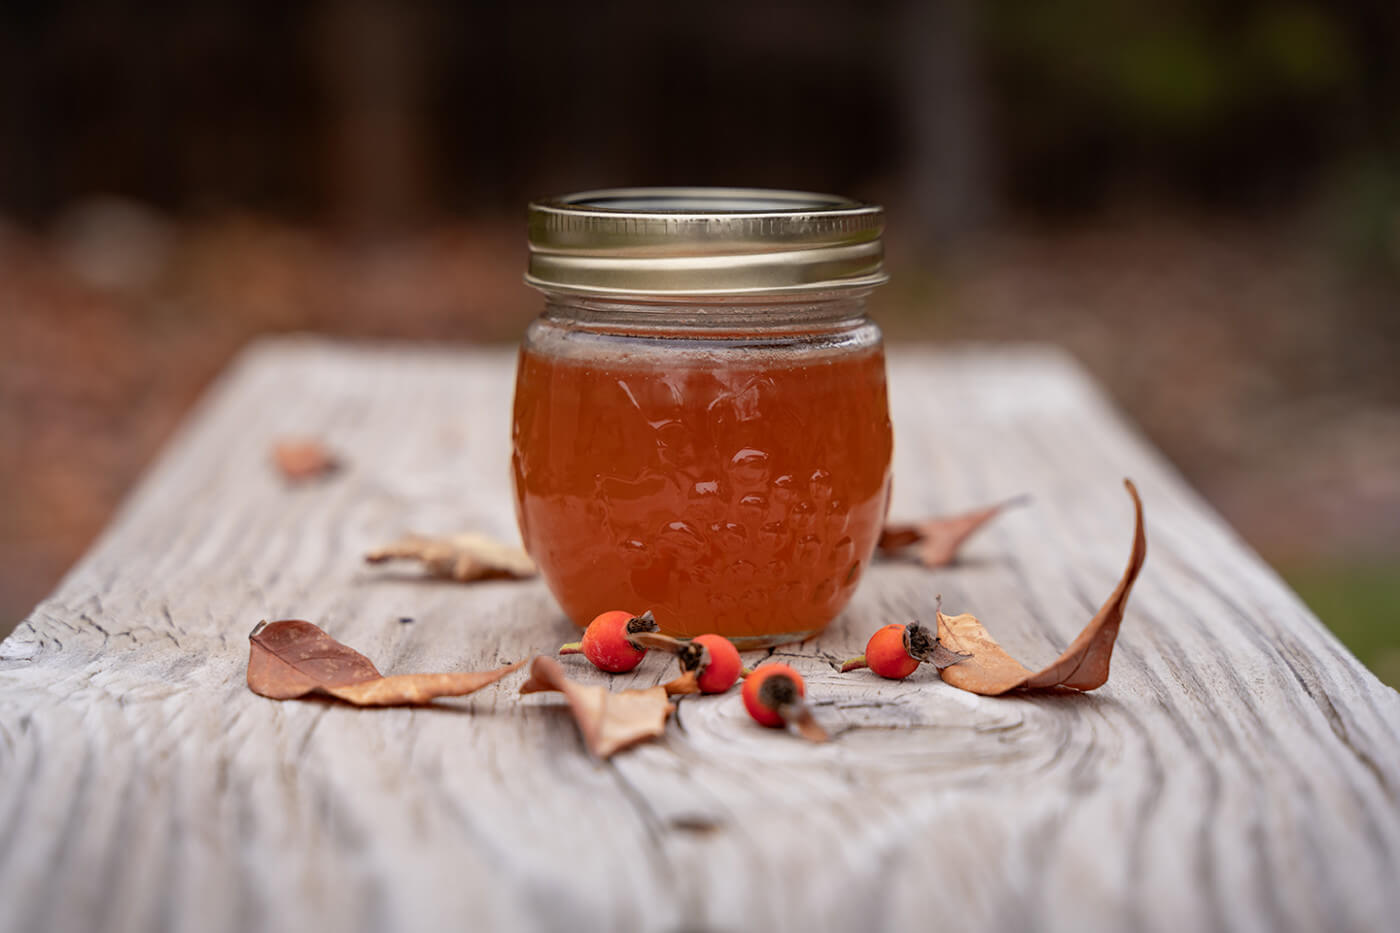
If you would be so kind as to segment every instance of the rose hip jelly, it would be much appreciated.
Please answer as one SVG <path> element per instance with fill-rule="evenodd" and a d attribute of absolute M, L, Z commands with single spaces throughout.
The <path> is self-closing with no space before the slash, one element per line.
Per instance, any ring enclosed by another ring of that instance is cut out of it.
<path fill-rule="evenodd" d="M 892 443 L 880 332 L 863 314 L 868 289 L 882 281 L 879 208 L 828 196 L 726 189 L 633 189 L 572 196 L 531 205 L 531 283 L 546 293 L 545 313 L 531 325 L 521 350 L 515 398 L 513 465 L 517 512 L 523 540 L 564 611 L 580 625 L 607 609 L 652 610 L 663 632 L 683 636 L 715 631 L 746 647 L 796 640 L 820 631 L 849 600 L 874 550 L 886 508 Z"/>

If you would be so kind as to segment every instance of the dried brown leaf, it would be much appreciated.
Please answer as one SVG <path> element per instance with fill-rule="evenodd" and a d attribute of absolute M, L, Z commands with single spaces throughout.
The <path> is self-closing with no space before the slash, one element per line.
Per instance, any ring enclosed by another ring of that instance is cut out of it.
<path fill-rule="evenodd" d="M 886 554 L 894 553 L 912 545 L 917 545 L 916 554 L 919 561 L 929 568 L 944 566 L 953 562 L 961 545 L 975 532 L 1006 508 L 1029 501 L 1023 496 L 974 511 L 954 516 L 933 518 L 914 523 L 886 524 L 878 543 L 879 550 Z"/>
<path fill-rule="evenodd" d="M 301 481 L 324 476 L 338 469 L 340 465 L 338 458 L 319 440 L 308 438 L 283 439 L 274 445 L 273 458 L 275 465 L 285 478 L 292 481 Z"/>
<path fill-rule="evenodd" d="M 658 686 L 640 690 L 609 691 L 605 686 L 580 684 L 567 678 L 558 661 L 538 655 L 531 664 L 530 677 L 520 688 L 521 694 L 549 691 L 556 691 L 564 694 L 586 744 L 592 754 L 601 760 L 642 740 L 661 735 L 672 709 L 665 687 Z"/>
<path fill-rule="evenodd" d="M 475 533 L 463 533 L 434 537 L 409 534 L 386 546 L 366 554 L 366 562 L 375 563 L 403 559 L 420 561 L 429 574 L 462 582 L 481 580 L 531 577 L 537 572 L 535 564 L 522 549 L 506 545 L 487 536 Z"/>
<path fill-rule="evenodd" d="M 250 656 L 247 674 L 248 687 L 255 693 L 273 699 L 291 699 L 316 694 L 328 695 L 358 706 L 385 706 L 423 704 L 436 698 L 467 695 L 497 681 L 523 666 L 523 661 L 488 671 L 476 672 L 382 676 L 368 658 L 332 638 L 315 624 L 300 620 L 286 620 L 269 623 L 261 622 L 250 634 Z"/>
<path fill-rule="evenodd" d="M 682 672 L 679 676 L 661 685 L 668 696 L 700 694 L 702 692 L 698 682 L 696 670 L 688 670 Z"/>
<path fill-rule="evenodd" d="M 966 614 L 950 617 L 938 612 L 939 639 L 953 649 L 971 653 L 972 657 L 939 671 L 944 681 L 963 690 L 989 696 L 1002 694 L 1017 689 L 1045 689 L 1061 687 L 1084 691 L 1095 689 L 1108 680 L 1111 655 L 1131 589 L 1145 561 L 1146 543 L 1142 504 L 1133 482 L 1125 479 L 1125 485 L 1134 503 L 1135 529 L 1129 562 L 1116 588 L 1098 612 L 1057 660 L 1039 672 L 1033 672 L 1007 654 L 974 616 Z"/>

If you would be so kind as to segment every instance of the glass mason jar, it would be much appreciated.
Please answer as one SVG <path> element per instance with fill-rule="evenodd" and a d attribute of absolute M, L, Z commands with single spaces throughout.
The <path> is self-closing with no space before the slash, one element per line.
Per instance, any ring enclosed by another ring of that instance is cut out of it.
<path fill-rule="evenodd" d="M 582 626 L 603 610 L 653 611 L 662 631 L 679 637 L 718 632 L 745 648 L 799 640 L 821 631 L 848 602 L 873 552 L 887 508 L 892 441 L 880 330 L 864 314 L 869 290 L 882 282 L 882 209 L 837 197 L 778 191 L 718 189 L 627 189 L 584 193 L 531 204 L 529 283 L 545 293 L 545 312 L 529 327 L 520 355 L 514 406 L 513 469 L 517 514 L 524 543 L 565 612 Z"/>

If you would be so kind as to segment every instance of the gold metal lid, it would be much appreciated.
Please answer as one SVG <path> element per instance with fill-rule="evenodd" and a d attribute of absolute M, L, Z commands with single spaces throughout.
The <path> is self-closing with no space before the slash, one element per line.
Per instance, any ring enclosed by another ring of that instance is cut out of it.
<path fill-rule="evenodd" d="M 883 269 L 883 209 L 838 196 L 777 190 L 725 188 L 628 188 L 584 192 L 538 201 L 529 206 L 529 264 L 525 282 L 540 289 L 606 295 L 684 296 L 773 294 L 874 286 L 888 281 Z"/>

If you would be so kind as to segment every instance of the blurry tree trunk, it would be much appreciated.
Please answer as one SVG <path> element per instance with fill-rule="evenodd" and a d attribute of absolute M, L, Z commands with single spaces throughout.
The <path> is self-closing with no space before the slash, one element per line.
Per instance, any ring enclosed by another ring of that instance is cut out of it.
<path fill-rule="evenodd" d="M 904 0 L 900 25 L 902 107 L 907 123 L 909 150 L 905 170 L 904 201 L 910 213 L 910 232 L 927 244 L 942 243 L 977 227 L 989 218 L 994 200 L 985 134 L 984 91 L 977 68 L 976 0 Z"/>
<path fill-rule="evenodd" d="M 419 6 L 386 0 L 326 0 L 315 25 L 317 64 L 327 95 L 328 128 L 325 160 L 328 198 L 332 215 L 352 229 L 371 230 L 412 222 L 426 208 L 429 183 L 426 113 L 429 66 L 424 18 Z"/>

